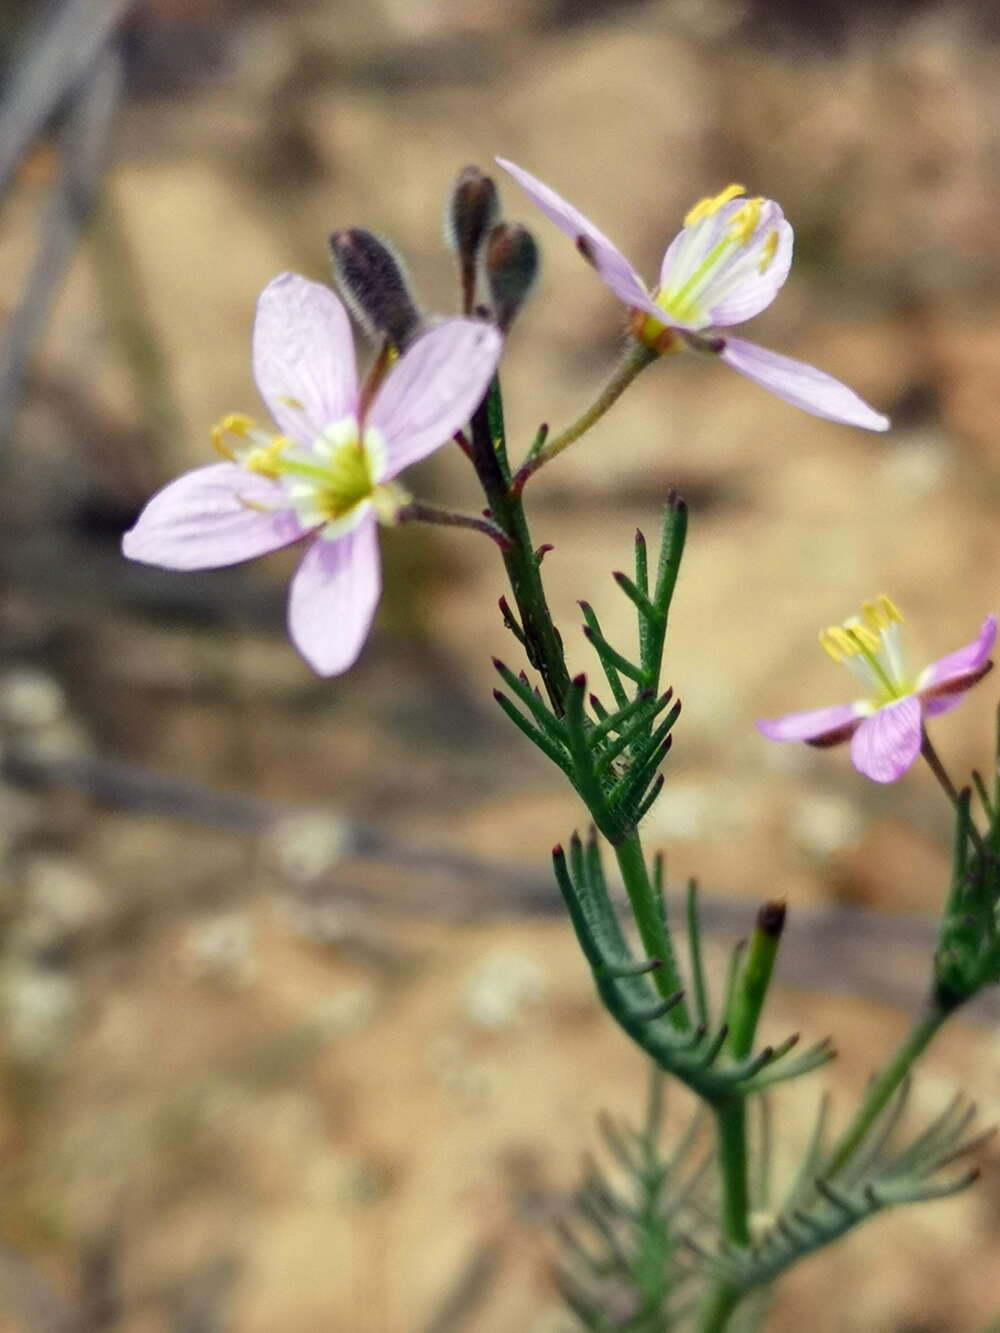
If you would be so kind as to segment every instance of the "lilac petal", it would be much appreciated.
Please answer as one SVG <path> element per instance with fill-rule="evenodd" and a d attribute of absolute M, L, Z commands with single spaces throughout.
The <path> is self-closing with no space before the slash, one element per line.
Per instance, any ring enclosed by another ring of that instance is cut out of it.
<path fill-rule="evenodd" d="M 288 622 L 290 636 L 301 654 L 319 675 L 330 676 L 344 672 L 355 662 L 367 637 L 381 589 L 380 565 L 376 522 L 369 512 L 353 530 L 335 539 L 317 538 L 306 552 L 292 580 L 289 593 Z"/>
<path fill-rule="evenodd" d="M 928 697 L 923 697 L 923 709 L 925 717 L 939 716 L 951 711 L 962 703 L 968 690 L 961 689 L 954 693 L 949 693 Z"/>
<path fill-rule="evenodd" d="M 760 219 L 753 234 L 745 244 L 734 246 L 726 257 L 710 267 L 710 276 L 697 283 L 697 272 L 721 240 L 733 217 L 748 202 L 742 197 L 733 200 L 713 216 L 683 228 L 665 252 L 661 266 L 658 294 L 663 292 L 667 305 L 670 295 L 694 280 L 698 288 L 697 303 L 703 314 L 697 320 L 677 321 L 677 327 L 696 329 L 728 326 L 749 319 L 770 304 L 787 277 L 792 259 L 793 233 L 778 204 L 768 199 L 762 205 Z M 777 244 L 773 255 L 767 258 L 766 247 L 771 233 L 777 233 Z"/>
<path fill-rule="evenodd" d="M 979 634 L 974 641 L 930 664 L 920 675 L 917 685 L 918 692 L 927 699 L 928 712 L 933 714 L 948 711 L 954 704 L 943 707 L 935 696 L 949 697 L 962 694 L 986 674 L 990 665 L 990 658 L 997 636 L 997 618 L 991 614 L 984 621 Z"/>
<path fill-rule="evenodd" d="M 777 741 L 803 741 L 817 745 L 831 745 L 848 738 L 858 726 L 861 719 L 855 704 L 844 704 L 821 709 L 791 713 L 775 719 L 761 719 L 756 722 L 757 729 L 767 738 Z"/>
<path fill-rule="evenodd" d="M 282 547 L 305 535 L 285 492 L 276 482 L 227 461 L 187 472 L 156 493 L 147 504 L 132 529 L 122 536 L 122 551 L 130 559 L 172 570 L 197 570 L 232 565 Z"/>
<path fill-rule="evenodd" d="M 366 423 L 378 428 L 388 452 L 385 479 L 390 479 L 446 442 L 467 423 L 485 395 L 502 350 L 502 338 L 493 326 L 475 320 L 453 319 L 432 328 L 413 343 L 392 370 L 376 396 Z"/>
<path fill-rule="evenodd" d="M 743 257 L 736 256 L 731 264 L 721 269 L 711 287 L 706 291 L 705 298 L 711 307 L 712 327 L 725 327 L 748 320 L 770 305 L 787 278 L 793 255 L 793 232 L 776 203 L 767 200 L 760 224 Z M 772 232 L 777 232 L 777 244 L 773 256 L 767 262 L 762 253 L 762 246 Z M 713 289 L 725 285 L 730 288 L 727 294 L 713 301 Z"/>
<path fill-rule="evenodd" d="M 293 273 L 282 273 L 268 284 L 259 297 L 253 335 L 253 367 L 258 388 L 280 430 L 292 440 L 308 445 L 330 424 L 355 413 L 357 404 L 357 374 L 351 329 L 345 308 L 331 289 Z"/>
<path fill-rule="evenodd" d="M 614 244 L 580 212 L 549 187 L 523 169 L 498 156 L 495 161 L 516 180 L 532 201 L 555 225 L 572 239 L 587 261 L 591 263 L 607 286 L 629 307 L 642 309 L 662 319 L 663 313 L 654 303 L 640 277 Z"/>
<path fill-rule="evenodd" d="M 863 720 L 854 735 L 851 744 L 851 760 L 859 772 L 877 782 L 886 783 L 896 780 L 912 765 L 920 751 L 922 736 L 922 713 L 920 701 L 914 694 L 878 709 L 870 716 Z"/>
<path fill-rule="evenodd" d="M 721 359 L 732 368 L 789 403 L 815 415 L 839 422 L 882 432 L 889 428 L 889 419 L 875 411 L 845 385 L 815 368 L 740 339 L 726 337 L 720 355 Z"/>

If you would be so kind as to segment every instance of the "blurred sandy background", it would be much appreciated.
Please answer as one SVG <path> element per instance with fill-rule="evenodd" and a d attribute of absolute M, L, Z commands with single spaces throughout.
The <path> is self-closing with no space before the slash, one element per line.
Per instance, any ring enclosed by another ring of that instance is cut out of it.
<path fill-rule="evenodd" d="M 116 539 L 155 485 L 208 458 L 208 427 L 227 410 L 259 411 L 247 357 L 255 293 L 284 267 L 323 279 L 330 228 L 365 224 L 399 243 L 428 307 L 454 309 L 452 264 L 440 241 L 441 200 L 458 168 L 509 155 L 574 199 L 650 275 L 689 204 L 734 179 L 781 201 L 798 234 L 792 279 L 750 336 L 844 378 L 896 423 L 886 437 L 851 431 L 800 414 L 719 366 L 668 363 L 652 368 L 592 436 L 532 483 L 529 508 L 575 668 L 590 668 L 574 601 L 590 597 L 614 637 L 627 632 L 628 607 L 610 580 L 673 483 L 691 500 L 693 522 L 666 670 L 686 706 L 648 840 L 668 847 L 673 879 L 698 872 L 710 897 L 718 961 L 763 894 L 787 894 L 791 925 L 767 1034 L 836 1035 L 839 1113 L 918 1003 L 929 925 L 946 881 L 948 815 L 924 772 L 884 790 L 857 778 L 844 755 L 766 745 L 754 717 L 849 698 L 849 682 L 816 647 L 815 632 L 884 589 L 903 605 L 915 664 L 967 641 L 997 600 L 1000 374 L 1000 23 L 960 4 L 817 4 L 717 1 L 288 0 L 285 4 L 149 0 L 130 15 L 121 45 L 126 87 L 109 120 L 111 167 L 50 319 L 42 316 L 0 462 L 0 650 L 2 953 L 0 964 L 0 1329 L 31 1333 L 331 1333 L 552 1333 L 569 1327 L 549 1278 L 550 1230 L 603 1107 L 638 1114 L 642 1063 L 599 1011 L 548 881 L 547 851 L 580 821 L 575 801 L 492 708 L 490 654 L 515 655 L 494 608 L 502 580 L 492 548 L 475 536 L 410 528 L 387 541 L 389 590 L 360 666 L 329 686 L 315 680 L 282 636 L 284 585 L 294 555 L 195 578 L 125 566 Z M 995 1154 L 967 1197 L 882 1219 L 784 1284 L 769 1328 L 820 1332 L 976 1333 L 1000 1306 L 1000 1171 Z M 565 240 L 502 182 L 508 212 L 535 227 L 546 257 L 542 285 L 513 334 L 503 368 L 513 448 L 525 447 L 540 419 L 564 424 L 590 400 L 618 352 L 621 311 Z M 40 300 L 31 264 L 50 236 L 66 123 L 37 140 L 10 183 L 0 229 L 0 310 Z M 929 1113 L 964 1082 L 994 1119 L 1000 1102 L 996 1009 L 963 1020 L 927 1062 L 914 1101 Z M 935 731 L 955 773 L 989 764 L 990 683 Z M 465 460 L 444 450 L 419 475 L 422 494 L 462 507 L 475 499 Z M 1 6 L 8 93 L 27 50 L 25 1 Z M 777 1103 L 787 1137 L 801 1140 L 824 1075 Z"/>

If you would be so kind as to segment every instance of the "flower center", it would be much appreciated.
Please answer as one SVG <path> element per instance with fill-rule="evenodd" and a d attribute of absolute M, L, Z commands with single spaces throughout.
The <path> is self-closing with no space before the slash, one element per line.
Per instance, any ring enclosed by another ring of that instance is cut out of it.
<path fill-rule="evenodd" d="M 913 685 L 907 671 L 903 654 L 900 627 L 904 617 L 889 597 L 883 594 L 863 605 L 862 614 L 821 632 L 819 637 L 821 645 L 835 663 L 846 665 L 864 684 L 870 703 L 879 707 L 912 693 Z"/>
<path fill-rule="evenodd" d="M 304 528 L 322 527 L 326 536 L 337 536 L 353 527 L 376 494 L 385 463 L 385 448 L 379 433 L 371 426 L 361 436 L 356 418 L 347 417 L 330 425 L 308 446 L 299 445 L 281 434 L 271 435 L 258 429 L 250 418 L 234 413 L 223 419 L 212 432 L 213 444 L 223 455 L 251 471 L 281 483 Z"/>
<path fill-rule="evenodd" d="M 684 324 L 705 326 L 709 321 L 710 309 L 726 294 L 747 280 L 755 269 L 760 274 L 766 272 L 775 258 L 779 241 L 778 232 L 772 229 L 763 238 L 758 233 L 766 200 L 761 197 L 749 197 L 720 220 L 719 214 L 746 192 L 744 186 L 733 183 L 716 195 L 703 198 L 686 214 L 683 231 L 670 260 L 670 271 L 654 298 L 667 315 Z"/>

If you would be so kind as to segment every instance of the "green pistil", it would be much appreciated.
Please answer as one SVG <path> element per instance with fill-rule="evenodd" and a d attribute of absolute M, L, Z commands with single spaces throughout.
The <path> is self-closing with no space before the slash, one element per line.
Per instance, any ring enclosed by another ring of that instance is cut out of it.
<path fill-rule="evenodd" d="M 361 443 L 353 440 L 342 445 L 326 466 L 282 458 L 276 461 L 277 473 L 301 477 L 317 484 L 317 507 L 331 519 L 342 518 L 361 501 L 370 498 L 375 488 L 368 457 Z"/>
<path fill-rule="evenodd" d="M 696 312 L 696 305 L 691 296 L 691 291 L 699 285 L 706 274 L 719 263 L 730 248 L 737 243 L 732 237 L 727 235 L 716 244 L 694 272 L 678 291 L 667 298 L 661 293 L 658 303 L 669 313 L 680 319 L 686 319 Z"/>
<path fill-rule="evenodd" d="M 896 685 L 890 678 L 882 665 L 871 650 L 863 642 L 860 637 L 848 631 L 851 638 L 857 646 L 859 653 L 870 666 L 878 679 L 882 683 L 888 699 L 893 700 L 903 698 L 904 694 L 900 693 Z"/>

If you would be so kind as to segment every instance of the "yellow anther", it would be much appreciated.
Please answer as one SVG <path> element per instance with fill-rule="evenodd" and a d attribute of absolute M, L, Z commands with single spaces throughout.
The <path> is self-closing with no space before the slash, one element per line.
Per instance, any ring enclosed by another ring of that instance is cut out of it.
<path fill-rule="evenodd" d="M 858 651 L 858 645 L 848 634 L 844 627 L 838 625 L 829 627 L 819 635 L 821 645 L 832 659 L 839 664 L 846 657 L 855 655 Z"/>
<path fill-rule="evenodd" d="M 282 454 L 292 443 L 287 437 L 280 435 L 275 435 L 268 444 L 253 449 L 241 460 L 244 466 L 249 470 L 273 479 L 277 478 L 281 472 L 279 461 Z"/>
<path fill-rule="evenodd" d="M 211 442 L 214 449 L 223 456 L 231 460 L 235 458 L 235 453 L 225 441 L 225 435 L 233 435 L 244 438 L 254 429 L 254 420 L 244 414 L 236 413 L 230 413 L 223 417 L 211 430 Z"/>
<path fill-rule="evenodd" d="M 761 257 L 758 266 L 759 273 L 764 275 L 773 262 L 777 251 L 779 240 L 778 232 L 776 230 L 769 233 L 761 249 Z"/>
<path fill-rule="evenodd" d="M 903 623 L 903 616 L 895 603 L 885 594 L 880 594 L 876 599 L 883 613 L 891 623 L 892 620 L 898 623 Z"/>
<path fill-rule="evenodd" d="M 869 628 L 860 624 L 853 624 L 846 630 L 849 636 L 857 645 L 856 651 L 865 652 L 873 654 L 877 652 L 881 645 L 880 636 Z"/>
<path fill-rule="evenodd" d="M 890 598 L 883 594 L 871 601 L 865 603 L 863 607 L 863 614 L 865 622 L 873 632 L 880 633 L 888 628 L 893 622 L 902 623 L 902 615 Z"/>
<path fill-rule="evenodd" d="M 728 186 L 717 195 L 704 197 L 693 206 L 686 215 L 684 221 L 684 226 L 692 226 L 705 219 L 714 215 L 729 202 L 745 193 L 745 186 L 734 183 Z"/>
<path fill-rule="evenodd" d="M 286 406 L 297 411 L 304 411 L 304 404 L 297 398 L 291 395 L 279 395 L 278 400 Z"/>
<path fill-rule="evenodd" d="M 842 625 L 832 626 L 820 633 L 819 640 L 821 645 L 831 658 L 838 664 L 845 658 L 862 654 L 875 654 L 880 646 L 879 636 L 860 622 L 847 622 Z"/>
<path fill-rule="evenodd" d="M 754 197 L 746 201 L 732 216 L 729 226 L 729 234 L 732 239 L 743 245 L 747 244 L 753 236 L 759 224 L 764 200 L 760 197 Z"/>

